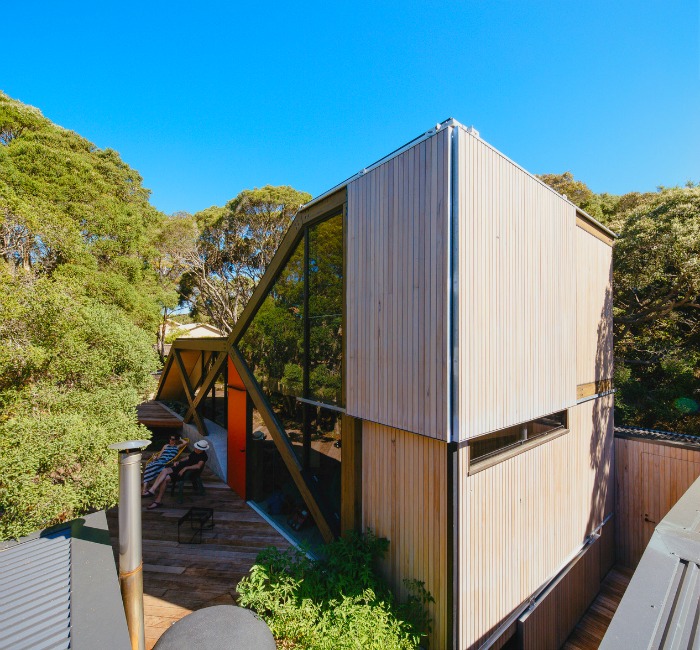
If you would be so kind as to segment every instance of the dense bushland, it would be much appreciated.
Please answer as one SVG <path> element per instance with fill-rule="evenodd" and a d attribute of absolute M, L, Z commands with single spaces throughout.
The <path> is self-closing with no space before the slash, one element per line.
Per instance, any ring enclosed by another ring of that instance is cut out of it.
<path fill-rule="evenodd" d="M 37 110 L 0 95 L 0 538 L 15 537 L 114 503 L 117 497 L 117 456 L 105 447 L 118 440 L 149 437 L 148 431 L 137 425 L 134 408 L 152 388 L 157 359 L 152 348 L 161 306 L 161 294 L 153 266 L 154 242 L 165 218 L 148 203 L 148 191 L 142 187 L 140 176 L 125 164 L 113 150 L 100 150 L 83 138 L 48 121 Z"/>
<path fill-rule="evenodd" d="M 568 173 L 542 176 L 543 180 L 568 197 L 619 235 L 613 250 L 613 283 L 614 348 L 616 399 L 616 423 L 669 430 L 700 435 L 700 186 L 690 182 L 684 187 L 663 188 L 651 193 L 630 193 L 625 195 L 595 194 L 583 183 Z"/>

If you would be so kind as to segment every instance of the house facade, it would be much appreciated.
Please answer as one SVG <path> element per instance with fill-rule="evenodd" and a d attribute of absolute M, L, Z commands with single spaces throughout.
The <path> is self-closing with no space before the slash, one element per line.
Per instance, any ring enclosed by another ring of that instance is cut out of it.
<path fill-rule="evenodd" d="M 205 434 L 207 425 L 200 408 L 217 384 L 225 387 L 228 482 L 243 497 L 284 525 L 328 541 L 348 528 L 369 529 L 391 541 L 382 569 L 400 597 L 406 595 L 404 579 L 422 581 L 435 598 L 430 648 L 499 647 L 514 636 L 521 647 L 555 647 L 582 613 L 613 560 L 612 293 L 612 233 L 456 121 L 450 119 L 303 207 L 228 339 L 176 342 L 163 374 L 157 398 L 188 400 L 187 417 Z"/>

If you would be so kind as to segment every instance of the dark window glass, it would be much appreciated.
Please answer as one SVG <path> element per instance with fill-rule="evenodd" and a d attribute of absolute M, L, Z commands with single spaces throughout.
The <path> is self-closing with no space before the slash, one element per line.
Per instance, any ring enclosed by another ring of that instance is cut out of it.
<path fill-rule="evenodd" d="M 308 545 L 312 548 L 321 546 L 323 539 L 272 438 L 258 410 L 253 410 L 252 431 L 247 446 L 248 468 L 248 494 L 251 501 L 280 527 L 295 539 Z"/>
<path fill-rule="evenodd" d="M 342 215 L 337 215 L 309 228 L 270 290 L 256 314 L 236 344 L 249 368 L 254 375 L 271 409 L 292 445 L 301 465 L 304 478 L 330 526 L 339 532 L 340 518 L 340 412 L 331 408 L 342 404 L 343 236 Z M 322 404 L 308 404 L 309 400 Z"/>
<path fill-rule="evenodd" d="M 342 370 L 343 260 L 343 244 L 342 215 L 338 215 L 309 229 L 309 250 L 308 263 L 309 285 L 308 312 L 309 342 L 308 358 L 309 384 L 307 397 L 315 401 L 338 405 L 342 404 L 341 383 Z"/>
<path fill-rule="evenodd" d="M 292 440 L 302 435 L 303 408 L 296 398 L 303 395 L 303 339 L 304 323 L 303 314 L 304 292 L 304 242 L 302 241 L 297 247 L 237 345 L 249 368 L 253 373 L 263 392 L 280 423 Z"/>
<path fill-rule="evenodd" d="M 500 430 L 474 439 L 470 441 L 470 463 L 487 459 L 523 445 L 532 440 L 549 433 L 567 427 L 567 411 L 562 411 L 544 417 Z"/>

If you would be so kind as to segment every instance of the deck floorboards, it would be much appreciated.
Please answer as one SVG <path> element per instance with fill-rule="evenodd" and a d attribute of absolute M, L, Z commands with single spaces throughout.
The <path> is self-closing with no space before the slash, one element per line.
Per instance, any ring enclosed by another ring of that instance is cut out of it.
<path fill-rule="evenodd" d="M 287 549 L 289 543 L 229 488 L 206 469 L 203 476 L 206 492 L 204 496 L 193 495 L 187 484 L 183 503 L 179 504 L 166 492 L 163 508 L 151 511 L 145 508 L 152 500 L 143 498 L 142 524 L 143 528 L 144 602 L 146 648 L 150 650 L 164 631 L 184 616 L 203 607 L 220 604 L 235 604 L 237 582 L 249 571 L 259 551 L 270 546 Z M 177 520 L 192 506 L 214 508 L 214 529 L 203 533 L 202 544 L 177 544 Z M 118 557 L 118 508 L 108 510 L 108 519 L 114 554 Z"/>
<path fill-rule="evenodd" d="M 563 650 L 597 650 L 604 636 L 631 579 L 634 570 L 616 566 L 608 574 L 602 584 L 598 595 L 562 647 Z"/>

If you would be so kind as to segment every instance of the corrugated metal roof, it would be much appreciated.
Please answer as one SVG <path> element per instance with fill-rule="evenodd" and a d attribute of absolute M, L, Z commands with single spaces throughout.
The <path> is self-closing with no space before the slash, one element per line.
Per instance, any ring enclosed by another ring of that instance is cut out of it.
<path fill-rule="evenodd" d="M 614 650 L 618 648 L 664 648 L 687 649 L 700 647 L 700 631 L 698 627 L 700 620 L 700 480 L 698 478 L 657 527 L 601 644 L 601 650 Z"/>
<path fill-rule="evenodd" d="M 700 447 L 700 436 L 691 435 L 638 427 L 632 427 L 616 426 L 614 429 L 616 437 L 626 437 L 646 439 L 659 442 L 673 442 L 696 447 Z"/>
<path fill-rule="evenodd" d="M 23 542 L 0 551 L 0 629 L 2 633 L 0 640 L 0 649 L 15 650 L 67 649 L 71 647 L 71 542 L 70 529 L 66 528 L 50 534 Z"/>

